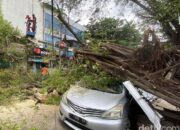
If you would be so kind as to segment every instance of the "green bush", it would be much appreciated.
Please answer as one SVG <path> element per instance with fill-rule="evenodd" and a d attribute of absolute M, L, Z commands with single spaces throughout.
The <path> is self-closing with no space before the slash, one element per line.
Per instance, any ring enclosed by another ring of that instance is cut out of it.
<path fill-rule="evenodd" d="M 21 130 L 22 129 L 20 125 L 11 121 L 5 121 L 7 122 L 3 121 L 0 121 L 0 130 Z"/>
<path fill-rule="evenodd" d="M 19 122 L 19 123 L 9 120 L 6 121 L 0 120 L 0 130 L 26 130 L 24 129 L 29 130 L 38 130 L 40 129 L 36 127 L 32 127 L 28 129 L 25 127 L 26 123 L 26 121 Z"/>
<path fill-rule="evenodd" d="M 16 99 L 24 96 L 23 90 L 21 86 L 24 82 L 22 78 L 23 76 L 20 75 L 16 70 L 8 69 L 3 69 L 5 70 L 0 70 L 0 102 L 1 106 L 3 104 L 8 104 L 15 100 Z"/>
<path fill-rule="evenodd" d="M 2 69 L 4 70 L 0 70 L 0 87 L 6 88 L 7 87 L 15 86 L 19 86 L 19 84 L 20 84 L 25 81 L 21 78 L 24 76 L 20 75 L 20 74 L 17 70 L 11 69 Z"/>
<path fill-rule="evenodd" d="M 98 64 L 94 64 L 88 61 L 83 62 L 85 63 L 81 63 L 77 64 L 73 63 L 72 66 L 69 67 L 65 69 L 56 69 L 48 76 L 46 80 L 43 81 L 43 85 L 45 89 L 49 87 L 56 87 L 60 93 L 63 93 L 70 88 L 70 86 L 74 84 L 79 81 L 81 81 L 80 82 L 83 88 L 84 87 L 91 88 L 104 89 L 110 84 L 117 81 L 119 79 L 117 79 L 103 71 L 99 69 L 99 68 Z"/>
<path fill-rule="evenodd" d="M 4 20 L 2 16 L 0 14 L 0 47 L 2 47 L 7 44 L 13 41 L 14 41 L 14 35 L 19 35 L 19 34 L 18 30 L 14 29 L 8 21 Z"/>

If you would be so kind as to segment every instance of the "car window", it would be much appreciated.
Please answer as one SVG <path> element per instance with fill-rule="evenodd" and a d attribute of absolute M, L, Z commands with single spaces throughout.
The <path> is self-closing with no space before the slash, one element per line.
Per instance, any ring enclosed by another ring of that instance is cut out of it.
<path fill-rule="evenodd" d="M 91 88 L 94 90 L 96 90 L 109 93 L 120 94 L 123 92 L 123 88 L 124 88 L 123 84 L 110 84 L 112 85 L 107 85 L 109 86 L 99 88 L 97 87 Z"/>

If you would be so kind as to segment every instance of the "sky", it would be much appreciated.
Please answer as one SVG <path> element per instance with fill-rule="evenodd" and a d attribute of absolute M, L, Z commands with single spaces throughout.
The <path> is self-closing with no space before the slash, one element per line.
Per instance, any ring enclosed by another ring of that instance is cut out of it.
<path fill-rule="evenodd" d="M 132 20 L 136 22 L 138 21 L 138 19 L 132 9 L 133 8 L 127 5 L 115 5 L 115 3 L 113 2 L 109 2 L 109 3 L 102 8 L 101 8 L 99 13 L 94 15 L 94 17 L 98 18 L 105 17 L 112 17 L 117 18 L 124 19 L 124 18 L 128 20 L 128 21 L 132 21 Z M 95 10 L 95 8 L 92 8 L 93 3 L 92 0 L 89 1 L 85 3 L 87 4 L 84 3 L 81 8 L 77 9 L 81 11 L 73 11 L 69 14 L 71 18 L 75 20 L 80 19 L 79 23 L 83 25 L 87 25 L 89 21 L 89 20 L 92 16 L 92 14 Z"/>

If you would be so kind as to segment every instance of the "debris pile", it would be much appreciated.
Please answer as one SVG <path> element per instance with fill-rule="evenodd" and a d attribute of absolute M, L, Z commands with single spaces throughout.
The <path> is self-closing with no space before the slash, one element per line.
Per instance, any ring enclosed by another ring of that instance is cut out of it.
<path fill-rule="evenodd" d="M 47 100 L 48 102 L 48 98 L 53 97 L 58 97 L 62 96 L 62 93 L 59 92 L 56 87 L 48 87 L 46 92 L 41 91 L 40 87 L 41 88 L 42 88 L 42 84 L 38 82 L 35 82 L 31 83 L 27 83 L 22 86 L 22 87 L 26 89 L 26 95 L 27 97 L 25 98 L 30 99 L 34 98 L 32 99 L 36 100 L 36 104 L 41 103 L 46 103 Z"/>

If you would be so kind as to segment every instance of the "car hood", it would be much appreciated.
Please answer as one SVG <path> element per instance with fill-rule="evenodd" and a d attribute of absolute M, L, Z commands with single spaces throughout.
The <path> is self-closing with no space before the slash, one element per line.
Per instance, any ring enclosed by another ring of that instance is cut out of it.
<path fill-rule="evenodd" d="M 79 87 L 73 87 L 68 91 L 67 95 L 67 99 L 74 103 L 75 104 L 82 107 L 95 109 L 102 110 L 108 110 L 117 105 L 121 102 L 125 94 L 124 90 L 123 93 L 119 94 L 115 94 L 93 90 L 85 88 Z"/>

